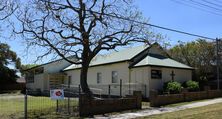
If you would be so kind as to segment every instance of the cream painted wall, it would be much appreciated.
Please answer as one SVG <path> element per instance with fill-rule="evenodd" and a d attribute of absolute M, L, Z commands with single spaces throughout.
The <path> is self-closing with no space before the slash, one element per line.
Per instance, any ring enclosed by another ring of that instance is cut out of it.
<path fill-rule="evenodd" d="M 91 67 L 89 68 L 88 75 L 88 83 L 92 89 L 91 90 L 95 93 L 108 94 L 108 85 L 110 84 L 114 84 L 112 85 L 111 86 L 111 94 L 115 95 L 119 95 L 119 89 L 120 79 L 122 79 L 122 84 L 128 84 L 129 82 L 129 71 L 128 66 L 129 66 L 127 62 L 122 62 L 120 63 L 110 64 L 106 65 Z M 66 70 L 67 77 L 70 76 L 72 76 L 71 86 L 72 85 L 75 87 L 79 85 L 80 79 L 80 69 L 75 70 L 67 71 Z M 112 78 L 112 71 L 117 71 L 118 73 L 118 81 L 117 83 L 113 83 L 111 82 Z M 102 76 L 102 80 L 101 84 L 97 84 L 97 73 L 100 72 Z M 67 85 L 68 81 L 67 78 L 65 82 Z M 96 90 L 98 89 L 103 89 L 101 90 Z M 115 85 L 117 86 L 114 86 Z"/>
<path fill-rule="evenodd" d="M 69 71 L 65 71 L 65 72 L 67 75 L 67 77 L 64 82 L 66 84 L 68 84 L 68 76 L 71 76 L 72 80 L 71 78 L 71 85 L 76 85 L 76 86 L 80 84 L 80 70 L 71 70 Z"/>
<path fill-rule="evenodd" d="M 27 88 L 29 88 L 33 90 L 41 89 L 39 90 L 43 91 L 48 89 L 48 85 L 46 88 L 46 84 L 50 84 L 48 82 L 48 77 L 47 79 L 48 74 L 44 73 L 45 74 L 40 74 L 34 75 L 34 83 L 27 83 Z"/>
<path fill-rule="evenodd" d="M 192 70 L 181 69 L 169 68 L 159 68 L 151 67 L 151 69 L 158 69 L 162 70 L 162 79 L 151 79 L 151 76 L 150 79 L 150 90 L 153 89 L 157 89 L 161 90 L 163 87 L 163 83 L 166 82 L 170 81 L 172 78 L 171 74 L 173 70 L 175 75 L 174 78 L 174 80 L 178 82 L 182 83 L 184 82 L 192 79 Z"/>
<path fill-rule="evenodd" d="M 181 83 L 186 82 L 184 81 L 191 80 L 192 78 L 192 70 L 180 69 L 171 68 L 167 68 L 153 67 L 147 66 L 145 67 L 141 67 L 133 68 L 131 71 L 131 82 L 137 84 L 142 84 L 143 86 L 146 85 L 146 96 L 149 97 L 149 91 L 153 89 L 158 90 L 162 90 L 164 82 L 170 81 L 172 78 L 171 74 L 173 69 L 175 76 L 174 78 L 176 82 L 177 81 Z M 162 79 L 151 79 L 151 69 L 161 70 L 162 72 Z M 144 90 L 145 89 L 141 90 L 144 91 Z M 144 92 L 143 93 L 144 95 Z"/>
<path fill-rule="evenodd" d="M 157 90 L 161 90 L 163 86 L 163 82 L 164 84 L 163 80 L 162 80 L 164 76 L 165 72 L 163 69 L 164 68 L 154 67 L 150 67 L 149 70 L 149 74 L 150 74 L 149 78 L 150 82 L 149 80 L 150 85 L 149 89 L 152 90 L 153 89 Z M 151 77 L 151 70 L 161 70 L 162 72 L 162 79 L 153 79 Z"/>
<path fill-rule="evenodd" d="M 131 89 L 132 90 L 141 90 L 143 95 L 146 96 L 150 95 L 149 94 L 149 79 L 150 75 L 149 70 L 150 72 L 150 67 L 140 67 L 136 68 L 132 68 L 131 71 L 131 79 L 130 79 L 132 84 Z"/>
<path fill-rule="evenodd" d="M 106 65 L 98 66 L 94 67 L 90 67 L 88 73 L 88 84 L 93 85 L 97 85 L 97 78 L 97 74 L 98 72 L 102 73 L 102 83 L 98 85 L 111 84 L 112 76 L 112 71 L 117 71 L 118 73 L 118 83 L 116 84 L 120 83 L 120 80 L 121 78 L 123 83 L 128 83 L 129 75 L 128 63 L 126 62 L 122 63 L 118 63 Z M 74 70 L 66 71 L 67 76 L 72 76 L 72 84 L 77 84 L 78 86 L 80 79 L 80 69 L 76 69 L 78 70 Z M 67 84 L 67 81 L 66 82 Z"/>
<path fill-rule="evenodd" d="M 128 84 L 131 79 L 131 83 L 130 90 L 141 90 L 144 96 L 149 97 L 149 91 L 152 89 L 162 90 L 163 84 L 163 83 L 171 80 L 172 78 L 170 74 L 171 74 L 172 70 L 174 71 L 175 75 L 174 80 L 183 83 L 184 81 L 191 80 L 192 75 L 192 71 L 183 69 L 168 68 L 150 67 L 151 66 L 133 68 L 129 71 L 127 62 L 123 62 L 125 63 L 120 63 L 108 65 L 106 65 L 94 67 L 89 68 L 88 77 L 88 83 L 92 89 L 94 93 L 108 94 L 108 85 L 111 84 L 111 72 L 114 71 L 118 71 L 118 81 L 122 79 L 123 83 L 124 84 Z M 77 87 L 80 83 L 80 70 L 78 69 L 76 70 L 66 71 L 67 77 L 72 76 L 71 86 L 72 85 Z M 163 71 L 162 72 L 162 79 L 151 79 L 151 69 L 155 69 Z M 119 95 L 119 86 L 114 87 L 116 86 L 111 86 L 111 94 L 118 95 Z M 102 82 L 101 84 L 97 84 L 97 72 L 101 72 L 102 74 Z M 123 95 L 125 95 L 131 93 L 132 95 L 132 92 L 124 91 L 125 90 L 129 90 L 128 86 L 123 87 Z M 97 89 L 102 89 L 101 91 L 95 90 Z M 65 83 L 67 84 L 68 82 L 66 79 Z M 116 84 L 118 85 L 120 83 L 119 82 Z"/>
<path fill-rule="evenodd" d="M 192 70 L 178 69 L 163 68 L 162 69 L 163 72 L 162 77 L 164 82 L 170 81 L 172 78 L 172 76 L 170 75 L 172 72 L 173 70 L 175 75 L 174 77 L 174 80 L 178 82 L 181 82 L 182 83 L 188 80 L 191 80 L 192 78 Z"/>
<path fill-rule="evenodd" d="M 41 89 L 41 91 L 45 90 L 49 90 L 49 83 L 48 74 L 51 73 L 57 73 L 64 69 L 65 68 L 70 65 L 70 63 L 64 60 L 60 60 L 60 61 L 53 62 L 48 64 L 43 65 L 42 67 L 44 67 L 44 73 L 40 74 L 34 75 L 34 83 L 27 83 L 27 87 L 33 89 L 33 90 L 40 89 Z"/>

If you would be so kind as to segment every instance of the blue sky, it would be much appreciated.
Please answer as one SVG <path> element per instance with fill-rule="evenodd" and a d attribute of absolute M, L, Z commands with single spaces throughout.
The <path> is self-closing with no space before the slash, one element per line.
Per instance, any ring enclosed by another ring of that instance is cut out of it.
<path fill-rule="evenodd" d="M 212 38 L 221 37 L 222 37 L 222 15 L 217 15 L 201 10 L 191 7 L 182 5 L 175 2 L 177 0 L 135 0 L 135 4 L 137 5 L 139 10 L 143 13 L 143 16 L 150 19 L 149 23 L 161 26 L 188 32 L 195 34 L 197 34 L 207 36 Z M 26 64 L 31 63 L 34 61 L 33 55 L 29 55 L 28 58 L 25 54 L 25 45 L 19 40 L 5 40 L 1 39 L 1 42 L 5 42 L 9 44 L 11 46 L 12 50 L 16 51 L 18 55 L 22 59 L 22 63 Z M 178 40 L 187 42 L 190 41 L 197 39 L 197 37 L 192 37 L 185 35 L 172 32 L 154 28 L 155 31 L 163 34 L 167 36 L 171 44 L 174 45 L 176 44 Z M 215 1 L 219 1 L 217 0 L 212 0 Z M 183 0 L 186 1 L 188 0 Z M 222 0 L 221 3 L 222 5 Z"/>
<path fill-rule="evenodd" d="M 202 35 L 214 38 L 222 36 L 221 27 L 222 29 L 222 15 L 220 16 L 194 8 L 180 4 L 177 3 L 172 0 L 136 0 L 136 4 L 137 4 L 139 9 L 143 14 L 146 18 L 150 18 L 150 23 L 153 24 L 171 28 L 188 32 Z M 184 35 L 167 31 L 158 29 L 155 29 L 156 31 L 167 35 L 170 39 L 172 44 L 175 44 L 178 40 L 185 41 L 190 41 L 196 39 L 196 37 L 191 37 Z M 183 0 L 186 1 L 188 0 Z"/>

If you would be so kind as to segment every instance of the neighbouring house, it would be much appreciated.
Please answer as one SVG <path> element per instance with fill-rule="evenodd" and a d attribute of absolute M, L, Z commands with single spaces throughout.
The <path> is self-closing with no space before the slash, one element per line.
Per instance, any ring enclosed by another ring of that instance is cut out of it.
<path fill-rule="evenodd" d="M 25 84 L 26 82 L 25 77 L 20 77 L 16 79 L 16 82 L 21 84 Z"/>
<path fill-rule="evenodd" d="M 65 78 L 66 76 L 64 72 L 62 72 L 62 70 L 72 64 L 64 60 L 57 60 L 55 61 L 54 61 L 40 65 L 37 66 L 26 70 L 25 76 L 26 80 L 26 87 L 29 89 L 40 91 L 47 91 L 49 90 L 57 87 L 64 83 Z"/>
<path fill-rule="evenodd" d="M 109 54 L 103 55 L 98 55 L 91 61 L 90 66 L 88 72 L 88 82 L 89 86 L 94 93 L 104 95 L 109 95 L 107 94 L 116 95 L 127 95 L 131 94 L 135 90 L 141 90 L 144 97 L 149 97 L 149 91 L 153 89 L 158 90 L 162 90 L 164 82 L 168 81 L 173 80 L 183 83 L 184 81 L 191 80 L 192 76 L 192 72 L 193 68 L 184 64 L 178 62 L 174 60 L 163 50 L 159 44 L 155 43 L 149 46 L 141 46 L 130 48 L 120 51 L 116 51 Z M 28 79 L 27 83 L 30 88 L 37 89 L 42 91 L 47 90 L 61 84 L 65 85 L 69 85 L 71 87 L 77 87 L 80 83 L 80 73 L 81 65 L 70 64 L 63 60 L 59 62 L 54 62 L 33 68 L 28 71 L 34 71 L 34 72 L 31 78 L 26 78 Z M 31 79 L 31 81 L 28 80 Z"/>

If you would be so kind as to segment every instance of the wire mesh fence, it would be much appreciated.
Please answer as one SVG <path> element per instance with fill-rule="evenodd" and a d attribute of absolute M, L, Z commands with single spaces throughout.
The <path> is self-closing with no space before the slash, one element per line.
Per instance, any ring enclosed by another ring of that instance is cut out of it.
<path fill-rule="evenodd" d="M 28 119 L 39 119 L 37 118 L 44 119 L 49 119 L 64 118 L 77 117 L 78 115 L 78 97 L 76 97 L 77 94 L 68 89 L 64 90 L 65 97 L 61 100 L 54 100 L 49 97 L 50 93 L 50 91 L 45 91 L 41 92 L 28 89 L 27 89 L 25 94 L 21 94 L 21 93 L 14 95 L 16 94 L 0 94 L 0 119 Z"/>
<path fill-rule="evenodd" d="M 64 91 L 65 95 L 64 99 L 58 100 L 54 100 L 47 96 L 38 95 L 32 95 L 37 93 L 33 92 L 35 91 L 27 90 L 27 98 L 25 102 L 27 102 L 27 106 L 25 106 L 25 117 L 30 118 L 40 118 L 44 119 L 63 118 L 75 117 L 78 116 L 78 98 L 75 98 L 77 97 L 71 95 L 72 93 L 68 91 Z M 48 93 L 51 91 L 45 91 L 44 95 Z"/>
<path fill-rule="evenodd" d="M 79 107 L 79 102 L 78 97 L 81 91 L 80 85 L 62 85 L 58 87 L 55 89 L 60 89 L 64 90 L 64 99 L 60 100 L 54 100 L 50 98 L 50 90 L 46 90 L 44 91 L 27 89 L 25 94 L 9 95 L 1 95 L 0 98 L 0 118 L 5 119 L 23 119 L 25 118 L 32 119 L 36 118 L 47 119 L 64 118 L 77 117 L 79 113 L 78 111 Z M 90 89 L 93 93 L 96 96 L 100 98 L 107 97 L 123 97 L 126 95 L 132 95 L 134 90 L 135 91 L 142 91 L 142 92 L 145 97 L 146 93 L 146 85 L 140 84 L 123 84 L 119 83 L 121 84 L 113 84 L 93 85 L 89 85 Z"/>
<path fill-rule="evenodd" d="M 0 118 L 3 119 L 23 119 L 24 117 L 24 95 L 20 94 L 15 94 L 17 95 L 11 94 L 4 94 L 6 95 L 1 95 L 0 98 Z"/>

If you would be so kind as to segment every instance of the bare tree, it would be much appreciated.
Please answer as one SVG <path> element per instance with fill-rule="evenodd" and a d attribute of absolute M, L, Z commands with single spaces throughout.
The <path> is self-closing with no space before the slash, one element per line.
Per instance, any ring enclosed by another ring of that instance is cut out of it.
<path fill-rule="evenodd" d="M 18 1 L 14 0 L 2 0 L 0 3 L 0 20 L 4 20 L 14 13 L 14 12 L 18 7 L 16 3 Z"/>
<path fill-rule="evenodd" d="M 55 54 L 61 57 L 67 61 L 73 64 L 78 64 L 82 65 L 80 77 L 80 82 L 82 90 L 87 94 L 91 94 L 90 90 L 87 83 L 87 74 L 90 62 L 100 51 L 104 50 L 108 50 L 115 49 L 119 46 L 123 46 L 139 42 L 148 43 L 148 39 L 156 37 L 153 32 L 149 32 L 149 27 L 136 23 L 131 20 L 145 21 L 141 16 L 141 13 L 137 11 L 131 0 L 61 0 L 32 0 L 28 2 L 28 6 L 24 7 L 21 11 L 17 16 L 18 20 L 22 23 L 21 29 L 15 31 L 22 35 L 24 39 L 28 42 L 30 46 L 36 46 L 46 48 L 44 54 L 41 54 L 41 57 L 45 56 L 49 54 Z M 75 57 L 78 61 L 74 61 L 68 58 L 66 58 L 71 56 Z M 132 19 L 130 20 L 125 20 L 127 19 Z"/>
<path fill-rule="evenodd" d="M 5 32 L 5 30 L 7 34 L 9 30 L 9 28 L 4 26 L 9 25 L 8 18 L 15 12 L 18 7 L 18 1 L 16 0 L 1 0 L 0 5 L 0 25 L 1 23 L 0 28 L 1 32 Z M 2 35 L 1 33 L 0 35 Z"/>

